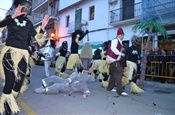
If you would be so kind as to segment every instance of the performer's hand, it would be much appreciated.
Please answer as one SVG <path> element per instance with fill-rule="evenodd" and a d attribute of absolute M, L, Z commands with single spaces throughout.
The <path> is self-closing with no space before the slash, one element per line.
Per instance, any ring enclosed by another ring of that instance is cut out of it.
<path fill-rule="evenodd" d="M 138 64 L 142 63 L 140 62 L 142 61 L 138 60 Z"/>
<path fill-rule="evenodd" d="M 87 97 L 87 95 L 83 94 L 82 97 L 84 99 L 88 98 Z"/>
<path fill-rule="evenodd" d="M 126 67 L 125 66 L 124 71 L 127 71 L 128 69 L 128 67 Z"/>
<path fill-rule="evenodd" d="M 90 31 L 86 30 L 85 34 L 88 34 L 89 32 Z"/>
<path fill-rule="evenodd" d="M 65 87 L 69 87 L 69 83 L 65 83 Z"/>
<path fill-rule="evenodd" d="M 12 19 L 13 19 L 24 14 L 25 15 L 28 13 L 26 12 L 21 12 L 21 10 L 24 6 L 19 5 L 15 10 L 13 15 L 12 13 Z"/>
<path fill-rule="evenodd" d="M 126 48 L 122 48 L 121 52 L 122 50 L 122 53 L 125 49 Z"/>
<path fill-rule="evenodd" d="M 49 16 L 47 15 L 45 15 L 43 21 L 42 22 L 42 26 L 41 26 L 43 31 L 45 31 L 45 27 L 46 27 L 49 21 Z"/>
<path fill-rule="evenodd" d="M 31 55 L 32 58 L 37 61 L 38 59 L 37 55 Z"/>
<path fill-rule="evenodd" d="M 123 53 L 120 54 L 122 55 L 120 56 L 125 57 L 125 54 Z"/>

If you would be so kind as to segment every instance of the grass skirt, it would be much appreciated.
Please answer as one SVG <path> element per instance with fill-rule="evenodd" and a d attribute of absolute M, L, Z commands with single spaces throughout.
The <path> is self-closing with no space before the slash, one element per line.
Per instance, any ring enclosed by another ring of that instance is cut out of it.
<path fill-rule="evenodd" d="M 12 113 L 14 114 L 20 111 L 20 110 L 19 106 L 18 106 L 16 101 L 12 93 L 10 94 L 6 94 L 2 93 L 0 100 L 0 113 L 1 115 L 5 114 L 5 106 L 4 105 L 7 101 L 7 105 L 8 104 L 10 108 Z"/>
<path fill-rule="evenodd" d="M 29 59 L 29 55 L 28 50 L 21 49 L 8 46 L 4 46 L 1 52 L 0 59 L 1 63 L 0 64 L 0 76 L 2 80 L 5 80 L 5 75 L 3 65 L 3 59 L 5 54 L 9 51 L 11 56 L 11 58 L 13 61 L 13 65 L 11 65 L 13 69 L 11 70 L 8 71 L 14 71 L 14 72 L 16 79 L 20 79 L 19 74 L 18 76 L 18 71 L 22 71 L 18 68 L 18 65 L 22 58 L 24 58 L 27 64 L 27 67 L 29 67 L 28 65 Z M 29 70 L 28 68 L 27 71 Z M 22 73 L 25 74 L 27 73 Z"/>
<path fill-rule="evenodd" d="M 83 67 L 83 66 L 78 54 L 71 54 L 69 57 L 67 64 L 66 69 L 70 69 L 71 70 L 77 67 L 79 68 Z"/>
<path fill-rule="evenodd" d="M 61 70 L 66 63 L 66 58 L 62 56 L 59 56 L 57 60 L 56 59 L 55 67 L 55 71 L 60 70 Z"/>

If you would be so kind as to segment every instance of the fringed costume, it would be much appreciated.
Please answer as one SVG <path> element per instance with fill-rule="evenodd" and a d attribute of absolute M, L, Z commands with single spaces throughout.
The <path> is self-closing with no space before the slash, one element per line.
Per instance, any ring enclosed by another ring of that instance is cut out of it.
<path fill-rule="evenodd" d="M 19 92 L 23 94 L 28 88 L 30 84 L 30 80 L 32 76 L 32 69 L 36 64 L 37 59 L 38 61 L 39 56 L 37 52 L 33 46 L 29 46 L 29 52 L 30 56 L 29 59 L 28 68 L 25 79 L 24 78 L 23 84 L 20 90 L 21 91 Z"/>
<path fill-rule="evenodd" d="M 16 102 L 16 99 L 19 92 L 23 83 L 23 81 L 25 77 L 28 70 L 28 65 L 30 56 L 28 52 L 29 41 L 28 36 L 35 37 L 36 34 L 36 38 L 37 42 L 41 45 L 43 43 L 44 39 L 44 33 L 41 29 L 36 32 L 31 21 L 25 16 L 23 15 L 18 16 L 13 19 L 11 15 L 7 15 L 5 19 L 0 22 L 0 27 L 4 27 L 7 26 L 8 32 L 8 37 L 7 37 L 5 46 L 2 48 L 0 58 L 0 76 L 4 84 L 3 92 L 0 99 L 0 113 L 1 115 L 6 114 L 16 113 L 20 111 L 20 109 Z M 27 7 L 31 6 L 31 2 L 27 0 L 20 0 L 16 7 L 17 7 L 19 3 L 20 5 L 24 5 Z"/>
<path fill-rule="evenodd" d="M 55 74 L 58 76 L 63 77 L 67 77 L 69 76 L 65 73 L 64 73 L 66 66 L 66 56 L 68 52 L 67 48 L 68 46 L 67 41 L 64 41 L 59 49 L 58 53 L 57 51 L 56 53 L 56 57 L 55 70 Z"/>
<path fill-rule="evenodd" d="M 135 94 L 143 92 L 143 90 L 139 88 L 136 84 L 137 76 L 137 64 L 140 64 L 140 54 L 137 48 L 137 36 L 134 35 L 131 40 L 132 44 L 132 46 L 128 47 L 126 50 L 125 60 L 125 64 L 126 68 L 123 74 L 126 78 L 122 78 L 124 83 L 123 82 L 123 87 L 125 83 L 125 85 L 128 83 L 130 83 L 130 87 L 131 91 L 130 92 Z"/>
<path fill-rule="evenodd" d="M 94 54 L 90 65 L 89 70 L 93 76 L 95 76 L 99 74 L 98 71 L 98 67 L 99 69 L 100 62 L 102 58 L 101 59 L 101 54 L 102 50 L 98 49 L 97 48 L 94 52 Z"/>
<path fill-rule="evenodd" d="M 100 57 L 102 57 L 98 70 L 99 73 L 98 78 L 100 80 L 102 87 L 106 87 L 105 88 L 108 86 L 109 72 L 109 65 L 106 61 L 106 52 L 102 52 L 101 54 L 102 56 Z"/>
<path fill-rule="evenodd" d="M 81 41 L 85 36 L 88 32 L 88 30 L 85 32 L 83 32 L 83 31 L 79 29 L 72 33 L 72 37 L 71 50 L 71 55 L 69 56 L 67 64 L 66 69 L 71 70 L 75 69 L 76 67 L 80 73 L 81 72 L 83 71 L 83 65 L 78 54 L 78 49 L 79 45 L 81 42 Z"/>

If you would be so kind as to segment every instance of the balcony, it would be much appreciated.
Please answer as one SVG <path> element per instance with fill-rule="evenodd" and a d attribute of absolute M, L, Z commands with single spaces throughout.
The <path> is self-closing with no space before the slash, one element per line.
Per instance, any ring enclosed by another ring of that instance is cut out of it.
<path fill-rule="evenodd" d="M 130 6 L 126 8 L 121 8 L 114 10 L 110 11 L 110 20 L 109 25 L 114 26 L 126 25 L 131 24 L 135 24 L 139 22 L 140 22 L 141 10 L 141 2 L 134 4 L 134 6 Z"/>
<path fill-rule="evenodd" d="M 77 25 L 81 25 L 81 28 L 84 32 L 86 29 L 87 23 L 88 22 L 84 20 L 80 20 L 80 22 L 75 22 L 77 21 L 73 22 L 71 22 L 67 25 L 69 25 L 68 28 L 67 34 L 70 34 L 74 32 L 77 28 L 78 27 L 80 27 Z"/>
<path fill-rule="evenodd" d="M 32 5 L 32 9 L 33 11 L 40 7 L 44 4 L 48 2 L 48 0 L 33 0 Z"/>
<path fill-rule="evenodd" d="M 43 11 L 45 12 L 39 13 L 32 13 L 32 21 L 34 25 L 35 26 L 36 26 L 42 22 L 40 21 L 42 21 L 45 14 L 48 14 L 48 10 Z"/>

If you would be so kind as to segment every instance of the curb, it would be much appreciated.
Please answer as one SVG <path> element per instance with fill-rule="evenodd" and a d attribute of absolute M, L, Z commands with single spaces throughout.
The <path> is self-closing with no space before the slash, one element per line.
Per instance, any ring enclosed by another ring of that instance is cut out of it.
<path fill-rule="evenodd" d="M 161 83 L 153 81 L 145 81 L 145 85 L 153 86 L 159 88 L 164 88 L 171 89 L 175 89 L 175 84 L 171 83 Z"/>

